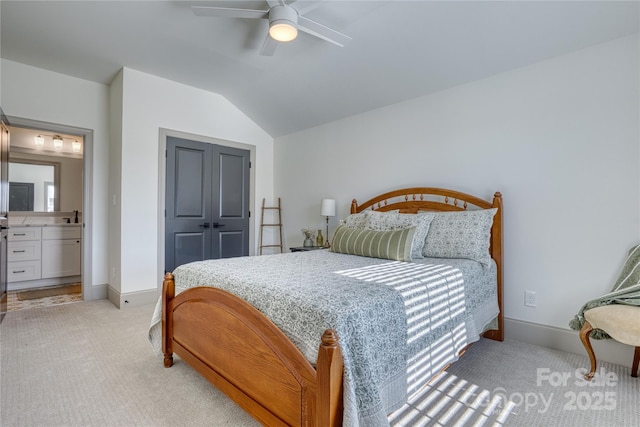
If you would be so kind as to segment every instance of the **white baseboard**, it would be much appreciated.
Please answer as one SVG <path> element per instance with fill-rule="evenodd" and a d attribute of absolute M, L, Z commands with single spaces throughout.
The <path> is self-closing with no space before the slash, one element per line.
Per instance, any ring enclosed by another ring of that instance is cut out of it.
<path fill-rule="evenodd" d="M 130 292 L 122 294 L 111 286 L 107 285 L 107 299 L 119 308 L 123 308 L 156 303 L 158 296 L 158 291 L 154 289 L 150 290 L 134 292 Z"/>
<path fill-rule="evenodd" d="M 96 285 L 85 287 L 85 291 L 83 295 L 83 300 L 88 301 L 103 299 L 107 299 L 108 291 L 107 289 L 108 285 L 106 284 L 102 284 L 100 285 Z"/>
<path fill-rule="evenodd" d="M 581 342 L 577 331 L 542 325 L 504 317 L 505 329 L 505 338 L 519 341 L 563 351 L 587 356 L 586 350 Z M 605 361 L 625 366 L 630 368 L 633 360 L 634 348 L 611 339 L 607 340 L 596 340 L 592 339 L 591 343 L 595 353 L 597 361 Z"/>

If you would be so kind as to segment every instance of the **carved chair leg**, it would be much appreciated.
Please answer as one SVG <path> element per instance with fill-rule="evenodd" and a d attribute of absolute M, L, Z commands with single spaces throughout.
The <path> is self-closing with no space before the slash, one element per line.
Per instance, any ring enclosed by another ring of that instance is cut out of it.
<path fill-rule="evenodd" d="M 580 331 L 579 335 L 582 343 L 586 350 L 590 359 L 591 365 L 590 372 L 584 375 L 584 379 L 588 381 L 592 379 L 595 374 L 596 370 L 596 357 L 590 342 L 590 334 L 593 328 L 589 322 L 585 320 L 584 324 Z"/>
<path fill-rule="evenodd" d="M 640 346 L 636 346 L 638 347 L 635 347 L 634 357 L 631 372 L 631 376 L 634 377 L 638 377 L 638 370 L 640 362 Z"/>

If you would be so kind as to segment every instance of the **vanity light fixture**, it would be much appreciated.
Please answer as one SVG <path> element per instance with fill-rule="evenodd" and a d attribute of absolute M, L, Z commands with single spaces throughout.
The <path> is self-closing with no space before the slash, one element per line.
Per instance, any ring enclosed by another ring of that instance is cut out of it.
<path fill-rule="evenodd" d="M 61 136 L 57 135 L 56 134 L 53 138 L 54 149 L 61 150 L 63 146 L 63 140 Z"/>
<path fill-rule="evenodd" d="M 72 142 L 72 149 L 74 153 L 79 153 L 81 150 L 81 144 L 79 141 L 75 140 L 73 141 Z"/>
<path fill-rule="evenodd" d="M 43 147 L 44 145 L 44 138 L 42 135 L 38 135 L 34 137 L 34 143 L 36 147 Z"/>

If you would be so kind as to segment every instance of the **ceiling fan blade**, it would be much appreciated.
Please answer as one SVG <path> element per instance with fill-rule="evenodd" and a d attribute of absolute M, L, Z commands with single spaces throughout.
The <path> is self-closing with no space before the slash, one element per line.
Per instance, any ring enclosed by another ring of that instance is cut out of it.
<path fill-rule="evenodd" d="M 299 15 L 303 15 L 315 9 L 320 6 L 324 2 L 321 0 L 297 0 L 288 4 L 293 7 L 297 10 Z"/>
<path fill-rule="evenodd" d="M 192 6 L 193 13 L 198 16 L 214 16 L 223 17 L 242 18 L 259 19 L 268 17 L 268 11 L 262 10 L 243 9 L 235 8 L 200 6 Z"/>
<path fill-rule="evenodd" d="M 278 42 L 268 35 L 267 35 L 261 49 L 260 54 L 260 55 L 265 56 L 273 56 L 278 45 Z"/>
<path fill-rule="evenodd" d="M 337 31 L 323 25 L 307 18 L 303 16 L 298 16 L 298 28 L 299 30 L 315 36 L 341 47 L 348 43 L 351 39 L 350 37 Z"/>
<path fill-rule="evenodd" d="M 285 5 L 285 1 L 283 0 L 266 0 L 270 8 L 275 6 L 284 5 Z"/>

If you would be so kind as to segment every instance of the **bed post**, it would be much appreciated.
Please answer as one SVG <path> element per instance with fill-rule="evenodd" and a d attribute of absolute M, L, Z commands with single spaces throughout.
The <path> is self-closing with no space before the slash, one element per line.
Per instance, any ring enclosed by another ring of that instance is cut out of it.
<path fill-rule="evenodd" d="M 338 338 L 336 334 L 333 330 L 328 329 L 324 332 L 318 354 L 317 365 L 317 391 L 316 412 L 317 416 L 316 425 L 319 427 L 336 427 L 342 425 L 343 407 L 343 360 L 340 349 L 338 345 Z"/>
<path fill-rule="evenodd" d="M 503 239 L 502 235 L 503 227 L 502 221 L 503 213 L 502 196 L 500 192 L 495 192 L 493 199 L 492 207 L 497 209 L 491 231 L 490 252 L 493 259 L 495 260 L 497 269 L 497 294 L 499 310 L 498 318 L 498 330 L 488 330 L 484 335 L 487 338 L 499 341 L 504 341 L 504 319 L 503 296 Z"/>
<path fill-rule="evenodd" d="M 164 367 L 168 368 L 172 366 L 173 362 L 172 339 L 171 341 L 172 333 L 172 318 L 169 306 L 171 301 L 175 295 L 175 285 L 173 273 L 167 272 L 164 277 L 162 293 L 162 349 L 164 356 Z"/>
<path fill-rule="evenodd" d="M 355 199 L 353 199 L 351 203 L 350 213 L 353 214 L 359 213 L 357 211 L 357 205 L 358 207 L 357 200 Z"/>

